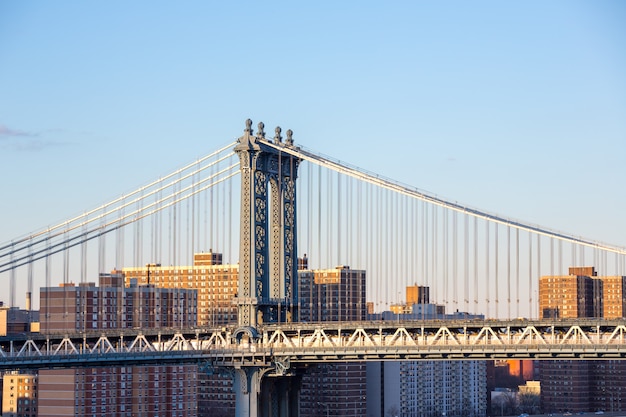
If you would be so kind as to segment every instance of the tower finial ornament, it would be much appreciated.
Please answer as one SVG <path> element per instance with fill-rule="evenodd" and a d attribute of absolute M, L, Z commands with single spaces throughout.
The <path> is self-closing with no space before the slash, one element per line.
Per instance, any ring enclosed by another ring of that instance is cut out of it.
<path fill-rule="evenodd" d="M 290 128 L 288 131 L 287 129 L 286 136 L 287 134 L 286 144 L 290 146 L 293 146 L 293 132 Z"/>
<path fill-rule="evenodd" d="M 246 122 L 246 129 L 243 131 L 248 134 L 252 134 L 252 121 L 251 119 L 247 119 Z"/>
<path fill-rule="evenodd" d="M 282 139 L 281 133 L 282 129 L 278 126 L 275 129 L 275 135 L 274 139 L 276 144 L 281 143 Z"/>
<path fill-rule="evenodd" d="M 264 124 L 263 122 L 259 122 L 258 125 L 258 131 L 257 136 L 262 139 L 265 139 Z"/>

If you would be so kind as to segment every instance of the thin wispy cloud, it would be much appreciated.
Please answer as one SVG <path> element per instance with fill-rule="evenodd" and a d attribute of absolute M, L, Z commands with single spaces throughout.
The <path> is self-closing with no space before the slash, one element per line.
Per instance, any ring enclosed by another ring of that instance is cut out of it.
<path fill-rule="evenodd" d="M 0 124 L 0 149 L 18 152 L 31 152 L 40 151 L 47 148 L 69 145 L 69 142 L 58 141 L 45 138 L 45 134 L 12 128 L 2 124 Z M 62 131 L 61 129 L 53 129 L 46 132 L 57 132 Z"/>
<path fill-rule="evenodd" d="M 31 132 L 24 131 L 10 128 L 2 124 L 0 124 L 0 138 L 23 137 L 33 137 L 38 136 L 38 134 Z"/>

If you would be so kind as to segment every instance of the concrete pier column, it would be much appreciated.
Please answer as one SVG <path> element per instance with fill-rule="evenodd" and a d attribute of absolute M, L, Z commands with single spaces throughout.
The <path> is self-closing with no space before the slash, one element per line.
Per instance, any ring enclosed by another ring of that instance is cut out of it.
<path fill-rule="evenodd" d="M 235 417 L 259 417 L 259 398 L 261 377 L 259 369 L 254 367 L 247 368 L 235 369 L 234 376 L 235 408 Z"/>
<path fill-rule="evenodd" d="M 263 376 L 269 369 L 251 367 L 247 368 L 236 369 L 234 373 L 234 388 L 236 396 L 236 402 L 235 417 L 299 417 L 299 397 L 301 381 L 301 375 L 285 376 Z"/>
<path fill-rule="evenodd" d="M 260 417 L 299 417 L 299 400 L 301 376 L 297 375 L 290 376 L 270 377 L 264 379 L 262 389 L 262 395 L 263 411 Z"/>

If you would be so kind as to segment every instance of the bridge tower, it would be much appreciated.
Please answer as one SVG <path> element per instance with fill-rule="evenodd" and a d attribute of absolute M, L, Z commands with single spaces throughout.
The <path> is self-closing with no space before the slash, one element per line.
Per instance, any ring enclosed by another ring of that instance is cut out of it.
<path fill-rule="evenodd" d="M 296 186 L 297 170 L 301 159 L 280 151 L 281 147 L 293 148 L 292 130 L 287 130 L 286 143 L 282 142 L 280 126 L 276 128 L 272 147 L 265 138 L 264 124 L 259 122 L 257 135 L 253 135 L 252 121 L 248 118 L 243 136 L 239 138 L 235 150 L 240 159 L 241 183 L 240 243 L 238 296 L 236 300 L 238 307 L 238 323 L 240 327 L 255 327 L 263 323 L 298 321 L 297 297 L 296 212 Z"/>
<path fill-rule="evenodd" d="M 289 322 L 298 320 L 296 205 L 296 182 L 298 166 L 302 160 L 281 149 L 295 149 L 291 129 L 286 132 L 286 142 L 282 141 L 280 126 L 276 128 L 273 142 L 265 138 L 264 123 L 258 123 L 257 135 L 253 134 L 252 121 L 248 118 L 243 135 L 234 149 L 240 159 L 241 183 L 240 244 L 239 263 L 238 292 L 235 302 L 238 307 L 238 328 L 233 335 L 244 346 L 252 346 L 258 338 L 257 327 L 265 323 Z M 301 375 L 280 360 L 274 359 L 271 363 L 240 366 L 233 371 L 236 400 L 236 417 L 286 417 L 298 415 L 299 390 Z"/>

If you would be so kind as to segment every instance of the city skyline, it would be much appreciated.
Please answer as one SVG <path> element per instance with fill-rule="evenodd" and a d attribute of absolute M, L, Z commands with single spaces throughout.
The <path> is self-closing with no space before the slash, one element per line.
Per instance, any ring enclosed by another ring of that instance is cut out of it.
<path fill-rule="evenodd" d="M 242 120 L 248 117 L 294 130 L 294 142 L 398 180 L 481 209 L 624 247 L 626 222 L 620 211 L 624 199 L 615 184 L 625 177 L 626 106 L 625 6 L 616 0 L 595 3 L 573 2 L 461 5 L 457 4 L 335 5 L 238 4 L 233 6 L 190 3 L 184 8 L 151 3 L 84 5 L 62 2 L 44 6 L 5 1 L 0 7 L 0 46 L 5 64 L 0 67 L 0 138 L 2 175 L 9 180 L 3 191 L 13 198 L 0 205 L 0 214 L 5 219 L 1 238 L 4 242 L 90 209 L 202 155 L 240 135 Z"/>

